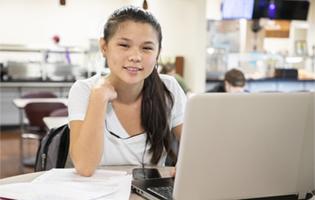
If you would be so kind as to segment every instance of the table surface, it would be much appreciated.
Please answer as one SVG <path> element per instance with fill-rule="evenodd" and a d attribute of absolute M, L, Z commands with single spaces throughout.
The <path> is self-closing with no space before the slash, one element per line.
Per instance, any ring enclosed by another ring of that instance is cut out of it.
<path fill-rule="evenodd" d="M 10 177 L 6 178 L 0 179 L 0 185 L 8 184 L 12 183 L 16 183 L 29 182 L 31 181 L 37 177 L 43 174 L 46 171 L 41 171 L 43 172 L 37 172 L 20 175 Z M 110 170 L 120 170 L 127 171 L 127 173 L 131 174 L 133 168 L 138 168 L 141 166 L 103 166 L 99 168 L 101 169 Z M 159 170 L 162 176 L 163 177 L 167 177 L 171 176 L 173 171 L 174 167 L 157 167 Z M 131 193 L 129 200 L 141 200 L 145 199 L 135 193 Z"/>
<path fill-rule="evenodd" d="M 13 99 L 13 102 L 16 107 L 20 109 L 23 109 L 27 104 L 35 102 L 47 102 L 51 103 L 50 102 L 54 103 L 57 102 L 64 103 L 66 106 L 68 102 L 68 99 L 66 98 L 15 98 L 17 99 Z"/>
<path fill-rule="evenodd" d="M 48 129 L 50 129 L 55 128 L 68 123 L 68 117 L 44 117 L 43 120 Z"/>
<path fill-rule="evenodd" d="M 12 81 L 4 81 L 0 83 L 0 88 L 70 88 L 73 84 L 73 82 L 51 82 L 47 81 L 35 82 L 25 81 L 27 82 L 20 81 L 16 82 Z"/>

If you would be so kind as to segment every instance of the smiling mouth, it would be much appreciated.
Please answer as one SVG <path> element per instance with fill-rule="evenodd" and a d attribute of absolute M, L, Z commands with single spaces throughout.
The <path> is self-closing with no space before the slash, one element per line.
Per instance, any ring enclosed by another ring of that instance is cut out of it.
<path fill-rule="evenodd" d="M 144 68 L 134 67 L 123 67 L 123 69 L 124 69 L 131 72 L 136 72 L 144 70 L 142 69 Z"/>

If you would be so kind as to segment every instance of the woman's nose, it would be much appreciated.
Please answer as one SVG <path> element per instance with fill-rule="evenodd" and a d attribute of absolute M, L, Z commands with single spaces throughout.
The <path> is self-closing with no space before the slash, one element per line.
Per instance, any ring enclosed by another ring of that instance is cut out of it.
<path fill-rule="evenodd" d="M 137 49 L 135 48 L 131 50 L 128 60 L 131 62 L 140 62 L 141 60 L 141 52 Z"/>

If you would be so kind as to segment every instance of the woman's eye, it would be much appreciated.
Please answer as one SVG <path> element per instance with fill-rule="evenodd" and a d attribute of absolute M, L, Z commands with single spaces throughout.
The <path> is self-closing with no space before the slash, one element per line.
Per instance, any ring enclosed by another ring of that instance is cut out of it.
<path fill-rule="evenodd" d="M 119 46 L 126 48 L 128 48 L 130 46 L 126 44 L 119 44 Z"/>
<path fill-rule="evenodd" d="M 153 48 L 151 47 L 143 47 L 144 50 L 153 50 Z"/>

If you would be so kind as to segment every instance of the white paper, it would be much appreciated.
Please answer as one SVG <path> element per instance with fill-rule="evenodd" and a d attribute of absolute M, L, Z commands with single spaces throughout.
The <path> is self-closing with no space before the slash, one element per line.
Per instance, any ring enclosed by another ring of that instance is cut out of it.
<path fill-rule="evenodd" d="M 107 182 L 111 180 L 115 180 L 118 177 L 127 175 L 126 171 L 105 170 L 96 170 L 94 173 L 91 177 L 87 177 L 81 176 L 76 172 L 74 168 L 68 168 L 64 169 L 52 169 L 46 172 L 42 175 L 33 180 L 32 182 L 44 182 L 42 181 L 49 182 L 61 182 L 66 181 L 91 182 L 103 182 L 103 183 Z"/>
<path fill-rule="evenodd" d="M 53 169 L 46 172 L 29 183 L 18 183 L 3 185 L 0 186 L 0 197 L 4 197 L 16 199 L 22 199 L 26 200 L 31 199 L 43 199 L 47 200 L 54 199 L 59 199 L 63 200 L 76 199 L 81 200 L 96 199 L 103 200 L 107 199 L 120 200 L 129 199 L 131 187 L 131 181 L 132 177 L 125 172 L 121 171 L 97 170 L 92 177 L 84 177 L 77 174 L 74 169 Z"/>

